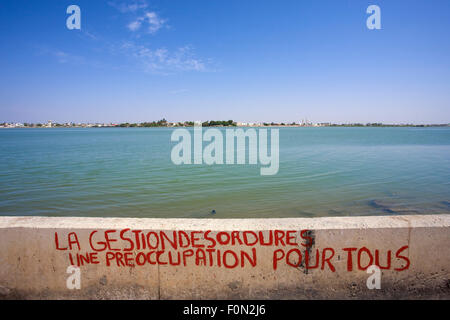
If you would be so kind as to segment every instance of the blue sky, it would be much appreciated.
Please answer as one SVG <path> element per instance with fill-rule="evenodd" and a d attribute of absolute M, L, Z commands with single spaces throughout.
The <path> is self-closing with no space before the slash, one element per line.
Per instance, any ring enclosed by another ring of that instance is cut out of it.
<path fill-rule="evenodd" d="M 136 122 L 157 120 L 164 117 L 170 121 L 225 119 L 240 121 L 298 121 L 305 118 L 318 122 L 449 123 L 450 117 L 450 1 L 356 0 L 145 0 L 130 1 L 112 0 L 55 0 L 51 1 L 1 0 L 0 5 L 0 121 L 43 122 L 51 119 L 60 122 Z M 76 3 L 81 9 L 81 30 L 68 30 L 66 26 L 66 7 Z M 381 8 L 381 30 L 370 30 L 366 28 L 367 6 L 375 4 Z"/>

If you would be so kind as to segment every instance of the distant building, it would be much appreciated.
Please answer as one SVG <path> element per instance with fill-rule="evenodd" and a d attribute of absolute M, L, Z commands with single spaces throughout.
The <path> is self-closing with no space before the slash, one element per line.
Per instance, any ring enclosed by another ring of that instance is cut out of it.
<path fill-rule="evenodd" d="M 307 119 L 305 118 L 306 119 L 302 119 L 300 122 L 300 126 L 308 127 L 313 126 L 318 126 L 314 124 Z"/>

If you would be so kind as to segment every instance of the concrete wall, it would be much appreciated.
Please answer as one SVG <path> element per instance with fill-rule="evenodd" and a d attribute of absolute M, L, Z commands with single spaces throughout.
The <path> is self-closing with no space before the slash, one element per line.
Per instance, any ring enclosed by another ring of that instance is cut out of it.
<path fill-rule="evenodd" d="M 450 298 L 450 215 L 430 215 L 425 216 L 352 217 L 299 219 L 230 219 L 225 220 L 185 219 L 73 218 L 20 217 L 0 217 L 0 298 L 11 299 L 240 299 L 396 298 Z M 77 255 L 87 256 L 80 268 L 81 289 L 67 289 L 67 280 L 72 274 L 67 272 L 68 266 L 78 264 Z M 381 289 L 368 290 L 366 282 L 370 275 L 366 269 L 371 264 L 381 265 Z"/>

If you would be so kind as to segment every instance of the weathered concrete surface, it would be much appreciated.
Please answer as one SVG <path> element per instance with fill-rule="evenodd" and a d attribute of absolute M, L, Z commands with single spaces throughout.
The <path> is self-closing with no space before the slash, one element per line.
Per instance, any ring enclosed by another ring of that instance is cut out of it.
<path fill-rule="evenodd" d="M 295 219 L 229 219 L 225 220 L 193 219 L 66 218 L 26 217 L 0 217 L 0 298 L 7 299 L 318 299 L 341 298 L 383 299 L 388 298 L 413 299 L 450 299 L 450 215 L 421 216 L 342 217 Z M 149 242 L 156 246 L 155 238 L 161 236 L 160 230 L 171 239 L 174 231 L 192 236 L 192 231 L 198 231 L 189 246 L 174 248 L 167 244 L 163 251 L 160 240 L 157 249 L 137 247 L 135 234 L 146 237 L 153 231 Z M 69 254 L 73 257 L 78 254 L 96 253 L 98 263 L 81 265 L 81 289 L 68 290 L 66 268 L 71 265 Z M 370 275 L 364 269 L 371 263 L 368 250 L 372 256 L 372 264 L 377 264 L 374 257 L 379 256 L 378 264 L 382 266 L 381 289 L 368 290 L 366 282 Z M 251 231 L 268 239 L 271 233 L 275 237 L 275 229 L 280 237 L 284 234 L 283 241 L 269 245 L 251 244 Z M 169 265 L 168 253 L 175 255 L 191 250 L 196 254 L 186 258 L 186 265 Z M 110 260 L 111 265 L 107 267 L 106 258 L 117 253 L 128 254 L 133 261 L 124 266 L 115 259 Z M 208 257 L 208 245 L 214 257 L 220 250 L 221 262 L 216 259 L 195 259 L 201 250 Z M 274 253 L 277 249 L 279 255 L 291 253 L 288 266 L 284 257 L 274 269 Z M 234 251 L 238 259 L 237 267 L 224 268 L 225 258 L 229 266 L 235 265 L 231 253 L 222 256 L 226 250 Z M 140 265 L 136 263 L 138 255 L 143 256 L 153 251 L 147 263 Z M 220 231 L 225 243 L 228 236 L 230 241 L 227 245 L 213 244 L 211 238 L 217 240 Z M 112 239 L 106 251 L 98 251 L 108 231 L 107 238 Z M 69 250 L 68 243 L 69 233 L 79 241 Z M 257 261 L 253 264 L 241 256 L 242 250 Z M 305 258 L 308 253 L 310 267 L 319 259 L 318 268 L 307 268 Z M 349 250 L 353 257 L 349 268 Z M 160 251 L 160 264 L 155 260 Z M 322 259 L 332 256 L 328 263 Z M 244 232 L 249 236 L 245 243 Z"/>

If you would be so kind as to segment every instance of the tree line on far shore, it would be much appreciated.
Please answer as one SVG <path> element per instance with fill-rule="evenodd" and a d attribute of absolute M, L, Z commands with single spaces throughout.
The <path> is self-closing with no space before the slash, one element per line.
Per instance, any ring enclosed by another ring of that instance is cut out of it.
<path fill-rule="evenodd" d="M 194 126 L 194 122 L 190 121 L 173 123 L 169 123 L 166 119 L 163 119 L 158 121 L 138 123 L 123 123 L 118 125 L 118 127 L 165 127 L 169 126 L 182 127 L 187 127 Z M 226 127 L 227 126 L 237 126 L 237 123 L 232 120 L 222 121 L 212 120 L 210 121 L 206 121 L 202 123 L 202 127 L 222 126 Z"/>
<path fill-rule="evenodd" d="M 238 123 L 232 120 L 212 120 L 208 121 L 202 122 L 202 127 L 224 127 L 249 126 L 262 126 L 266 127 L 275 126 L 289 126 L 312 127 L 448 127 L 450 124 L 394 124 L 372 123 L 349 123 L 345 124 L 325 123 L 320 123 L 314 124 L 306 123 L 298 124 L 294 122 L 290 123 L 285 123 L 265 122 L 256 124 L 252 123 Z M 6 122 L 0 123 L 0 127 L 27 127 L 31 128 L 42 127 L 120 127 L 124 128 L 143 127 L 193 127 L 195 123 L 193 121 L 177 122 L 168 122 L 165 118 L 158 121 L 135 123 L 129 123 L 127 122 L 118 124 L 106 123 L 87 123 L 72 123 L 74 122 L 60 124 L 55 122 L 50 122 L 46 124 L 36 123 L 10 124 Z"/>

